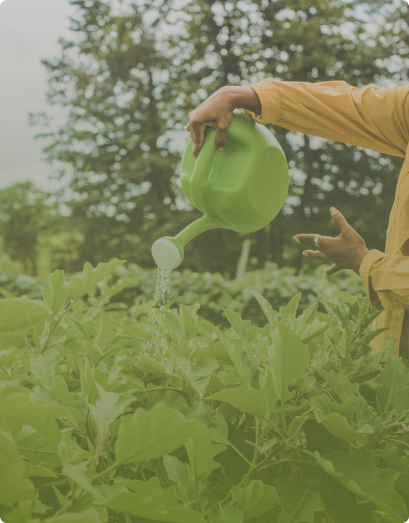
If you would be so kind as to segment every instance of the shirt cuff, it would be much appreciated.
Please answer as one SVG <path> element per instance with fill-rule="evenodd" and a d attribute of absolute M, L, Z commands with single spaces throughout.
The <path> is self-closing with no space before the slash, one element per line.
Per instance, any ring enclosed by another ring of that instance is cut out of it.
<path fill-rule="evenodd" d="M 264 80 L 251 85 L 250 86 L 257 95 L 261 104 L 261 115 L 257 115 L 251 111 L 245 110 L 244 111 L 251 116 L 259 123 L 262 124 L 275 123 L 280 119 L 281 113 L 281 101 L 278 89 L 271 80 Z"/>
<path fill-rule="evenodd" d="M 370 306 L 373 308 L 380 301 L 376 293 L 373 288 L 371 283 L 370 272 L 373 265 L 376 261 L 386 256 L 384 255 L 386 254 L 374 249 L 369 251 L 362 261 L 359 271 L 360 276 L 362 280 L 369 299 Z"/>

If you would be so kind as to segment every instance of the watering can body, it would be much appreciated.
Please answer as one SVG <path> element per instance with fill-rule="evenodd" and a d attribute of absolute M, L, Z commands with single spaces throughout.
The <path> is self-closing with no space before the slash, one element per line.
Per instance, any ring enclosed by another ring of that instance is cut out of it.
<path fill-rule="evenodd" d="M 188 226 L 175 237 L 167 237 L 157 240 L 152 247 L 152 254 L 160 268 L 171 269 L 179 265 L 183 259 L 183 247 L 197 235 L 207 230 L 220 227 L 227 228 L 240 233 L 249 233 L 259 230 L 272 221 L 282 208 L 288 192 L 289 182 L 288 168 L 285 156 L 275 137 L 263 126 L 257 123 L 247 113 L 235 111 L 224 150 L 221 154 L 216 151 L 216 131 L 208 126 L 202 148 L 196 161 L 193 155 L 193 141 L 189 140 L 182 159 L 181 168 L 181 183 L 183 191 L 191 204 L 205 215 Z"/>

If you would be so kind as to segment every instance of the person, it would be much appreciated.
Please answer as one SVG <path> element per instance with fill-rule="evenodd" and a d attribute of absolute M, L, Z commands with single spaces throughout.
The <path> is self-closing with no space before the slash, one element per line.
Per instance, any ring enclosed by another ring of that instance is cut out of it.
<path fill-rule="evenodd" d="M 344 81 L 310 82 L 277 81 L 266 79 L 248 86 L 227 86 L 219 89 L 188 115 L 190 135 L 194 143 L 193 154 L 196 159 L 204 142 L 205 131 L 208 126 L 216 129 L 216 148 L 221 154 L 225 145 L 235 109 L 242 109 L 260 124 L 275 124 L 290 130 L 366 148 L 405 159 L 398 180 L 394 204 L 391 211 L 387 233 L 385 252 L 374 249 L 368 249 L 363 239 L 347 222 L 344 216 L 337 209 L 331 208 L 332 218 L 341 233 L 335 238 L 311 234 L 296 234 L 294 240 L 309 247 L 303 254 L 332 264 L 323 273 L 328 276 L 342 269 L 351 269 L 361 276 L 372 309 L 379 301 L 384 309 L 374 322 L 372 329 L 386 329 L 371 342 L 372 354 L 380 352 L 388 340 L 394 342 L 397 356 L 409 359 L 409 118 L 409 85 L 380 88 L 372 85 L 361 88 L 354 87 Z"/>

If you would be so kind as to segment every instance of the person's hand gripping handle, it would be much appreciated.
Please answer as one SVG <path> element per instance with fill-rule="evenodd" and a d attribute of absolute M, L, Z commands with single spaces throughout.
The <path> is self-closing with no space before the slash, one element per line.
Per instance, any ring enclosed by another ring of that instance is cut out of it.
<path fill-rule="evenodd" d="M 253 112 L 257 115 L 261 113 L 261 105 L 258 96 L 252 88 L 247 86 L 243 87 L 237 87 L 229 86 L 219 89 L 188 115 L 189 124 L 184 128 L 190 131 L 190 137 L 194 143 L 193 154 L 196 160 L 203 145 L 207 126 L 212 127 L 216 130 L 216 147 L 218 152 L 222 152 L 226 143 L 230 126 L 232 122 L 234 109 L 239 108 L 246 109 Z"/>

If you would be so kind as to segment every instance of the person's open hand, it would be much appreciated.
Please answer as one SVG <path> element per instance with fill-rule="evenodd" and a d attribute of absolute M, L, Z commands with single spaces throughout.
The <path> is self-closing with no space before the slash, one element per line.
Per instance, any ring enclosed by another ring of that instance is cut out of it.
<path fill-rule="evenodd" d="M 358 274 L 361 263 L 363 259 L 369 251 L 363 239 L 347 222 L 344 217 L 339 211 L 332 207 L 331 210 L 332 219 L 341 232 L 338 236 L 334 238 L 326 236 L 318 236 L 318 248 L 314 243 L 317 234 L 299 234 L 294 237 L 295 241 L 319 250 L 307 250 L 302 253 L 309 257 L 319 259 L 324 261 L 333 262 L 324 272 L 325 277 L 342 269 L 351 269 Z"/>

